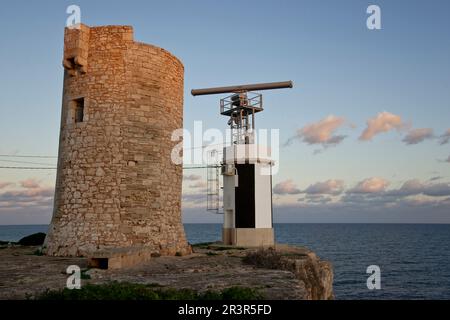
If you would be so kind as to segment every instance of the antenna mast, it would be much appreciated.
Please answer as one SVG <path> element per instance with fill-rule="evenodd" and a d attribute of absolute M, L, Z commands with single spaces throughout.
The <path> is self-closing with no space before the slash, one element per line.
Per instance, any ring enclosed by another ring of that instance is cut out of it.
<path fill-rule="evenodd" d="M 229 117 L 228 124 L 231 130 L 231 140 L 233 144 L 254 144 L 255 113 L 263 111 L 263 105 L 262 94 L 251 91 L 271 90 L 275 89 L 290 88 L 294 87 L 292 81 L 285 81 L 283 82 L 278 82 L 254 84 L 198 89 L 194 89 L 190 91 L 193 96 L 218 94 L 227 93 L 233 93 L 225 98 L 220 99 L 220 114 Z"/>

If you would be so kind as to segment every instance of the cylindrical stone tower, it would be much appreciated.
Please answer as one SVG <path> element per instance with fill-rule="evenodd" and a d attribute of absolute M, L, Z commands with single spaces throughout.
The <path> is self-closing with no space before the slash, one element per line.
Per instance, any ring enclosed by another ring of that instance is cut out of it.
<path fill-rule="evenodd" d="M 91 27 L 81 25 L 77 28 L 65 30 L 64 55 L 63 64 L 65 68 L 58 164 L 53 216 L 49 232 L 43 248 L 48 255 L 98 257 L 102 259 L 130 256 L 135 261 L 153 254 L 182 254 L 190 252 L 181 220 L 182 167 L 171 162 L 172 149 L 177 142 L 171 142 L 172 131 L 183 126 L 183 85 L 184 67 L 178 59 L 164 49 L 133 41 L 133 31 L 131 26 L 113 26 Z M 118 259 L 113 264 L 129 264 Z"/>

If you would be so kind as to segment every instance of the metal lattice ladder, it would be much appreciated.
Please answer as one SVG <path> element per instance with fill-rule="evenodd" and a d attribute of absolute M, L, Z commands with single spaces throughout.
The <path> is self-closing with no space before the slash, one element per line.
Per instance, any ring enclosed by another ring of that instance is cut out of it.
<path fill-rule="evenodd" d="M 218 159 L 219 155 L 218 150 L 212 150 L 208 152 L 207 173 L 207 211 L 213 211 L 219 214 L 221 213 L 220 198 L 220 167 Z"/>

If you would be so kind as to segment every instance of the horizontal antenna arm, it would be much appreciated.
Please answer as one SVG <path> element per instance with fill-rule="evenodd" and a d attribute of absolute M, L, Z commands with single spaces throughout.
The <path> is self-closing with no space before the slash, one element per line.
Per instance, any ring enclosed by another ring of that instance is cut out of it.
<path fill-rule="evenodd" d="M 251 91 L 256 91 L 277 89 L 288 88 L 293 88 L 293 81 L 285 81 L 283 82 L 278 82 L 264 83 L 243 85 L 231 86 L 210 88 L 198 89 L 194 89 L 190 91 L 193 96 L 204 95 L 218 94 L 227 93 L 235 93 Z"/>

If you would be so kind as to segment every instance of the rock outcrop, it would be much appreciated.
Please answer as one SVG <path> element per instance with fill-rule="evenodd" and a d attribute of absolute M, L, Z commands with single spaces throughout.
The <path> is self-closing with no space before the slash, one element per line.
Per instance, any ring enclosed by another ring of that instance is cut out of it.
<path fill-rule="evenodd" d="M 19 245 L 28 246 L 39 246 L 43 244 L 45 239 L 46 235 L 45 233 L 40 232 L 38 233 L 32 234 L 28 236 L 21 238 L 18 242 Z"/>
<path fill-rule="evenodd" d="M 306 294 L 303 298 L 307 300 L 328 300 L 334 298 L 333 291 L 333 270 L 330 262 L 320 260 L 315 253 L 305 248 L 282 245 L 278 245 L 274 248 L 262 249 L 248 252 L 243 261 L 248 264 L 256 266 L 260 268 L 264 268 L 291 271 L 299 281 L 303 282 L 306 290 Z"/>
<path fill-rule="evenodd" d="M 87 259 L 82 257 L 57 257 L 33 255 L 38 247 L 29 247 L 6 245 L 0 251 L 0 258 L 3 262 L 0 266 L 0 299 L 22 299 L 28 297 L 34 297 L 46 290 L 59 290 L 65 287 L 68 275 L 64 272 L 69 265 L 78 265 L 86 276 L 81 281 L 82 286 L 87 283 L 102 284 L 114 281 L 145 284 L 155 284 L 165 288 L 187 288 L 201 292 L 209 290 L 218 291 L 235 286 L 254 288 L 267 299 L 304 300 L 333 298 L 333 273 L 331 263 L 321 260 L 310 250 L 303 248 L 278 245 L 273 249 L 250 249 L 226 246 L 218 244 L 193 245 L 194 253 L 186 256 L 163 256 L 153 255 L 148 261 L 130 268 L 102 270 L 98 269 L 88 269 Z"/>

